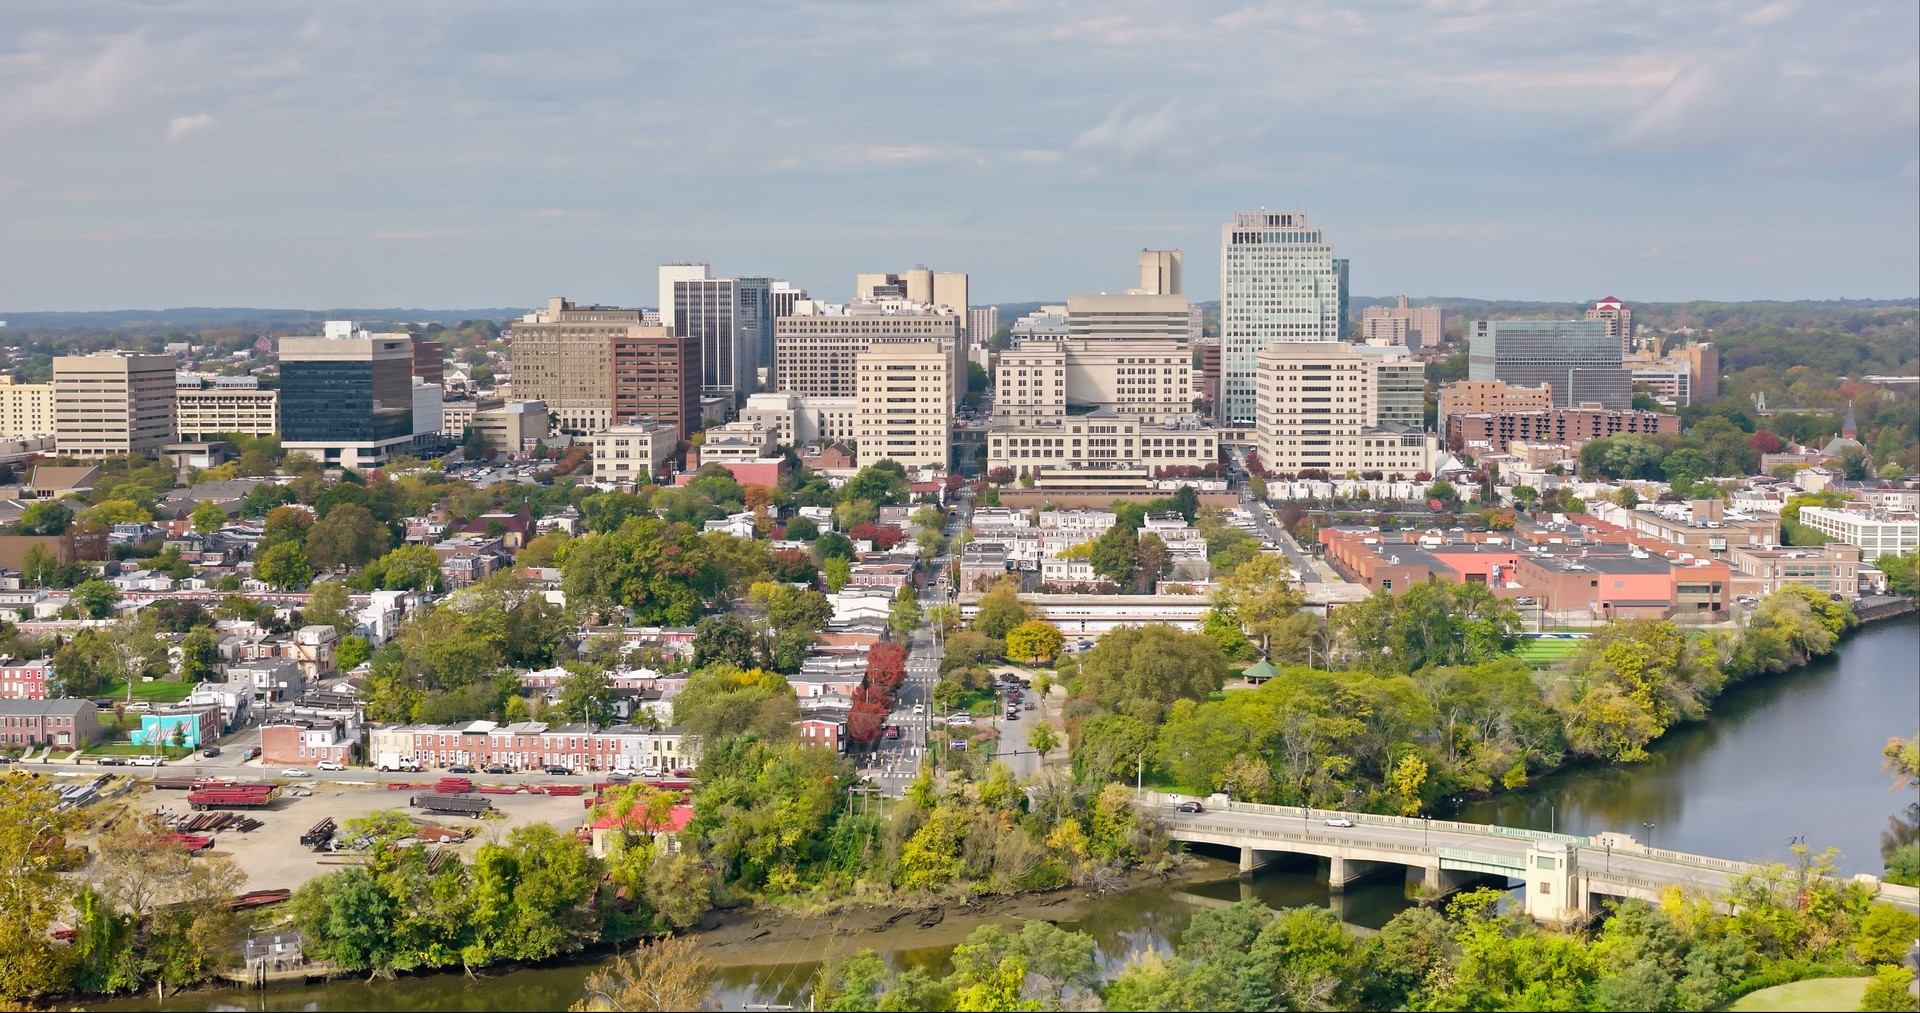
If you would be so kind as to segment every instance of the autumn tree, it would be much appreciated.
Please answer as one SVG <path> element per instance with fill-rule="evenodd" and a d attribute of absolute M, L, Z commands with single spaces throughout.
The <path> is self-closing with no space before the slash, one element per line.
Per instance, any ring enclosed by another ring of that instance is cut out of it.
<path fill-rule="evenodd" d="M 1049 622 L 1035 619 L 1024 622 L 1009 632 L 1006 637 L 1008 659 L 1029 664 L 1038 664 L 1056 657 L 1064 643 L 1064 638 L 1059 629 Z"/>
<path fill-rule="evenodd" d="M 656 940 L 643 941 L 637 948 L 587 977 L 583 997 L 569 1008 L 577 1013 L 612 1010 L 621 1013 L 668 1013 L 705 1008 L 719 965 L 704 953 L 701 945 L 688 936 L 670 936 Z"/>
<path fill-rule="evenodd" d="M 1085 656 L 1081 667 L 1080 692 L 1105 708 L 1134 717 L 1150 725 L 1159 722 L 1176 699 L 1203 700 L 1221 687 L 1229 667 L 1218 646 L 1202 634 L 1184 632 L 1165 624 L 1120 627 L 1106 634 Z"/>
<path fill-rule="evenodd" d="M 0 907 L 7 915 L 0 919 L 0 1000 L 19 1003 L 66 987 L 64 954 L 56 947 L 49 930 L 53 919 L 63 911 L 69 888 L 60 875 L 66 861 L 65 836 L 83 823 L 82 810 L 65 806 L 51 778 L 17 772 L 0 776 Z"/>

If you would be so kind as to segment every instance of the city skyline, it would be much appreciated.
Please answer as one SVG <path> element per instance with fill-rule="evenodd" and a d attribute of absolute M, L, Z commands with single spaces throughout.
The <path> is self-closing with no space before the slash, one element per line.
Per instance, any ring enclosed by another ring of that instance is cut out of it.
<path fill-rule="evenodd" d="M 1352 289 L 1556 301 L 1909 297 L 1920 269 L 1920 64 L 1912 50 L 1920 9 L 1890 2 L 1833 9 L 1785 2 L 1731 12 L 1656 5 L 1431 2 L 1334 11 L 1205 6 L 1177 19 L 1147 4 L 873 6 L 837 4 L 639 13 L 615 4 L 551 10 L 346 3 L 282 7 L 22 2 L 0 11 L 0 139 L 15 156 L 0 172 L 0 207 L 14 239 L 0 255 L 0 307 L 17 312 L 192 306 L 499 306 L 567 294 L 628 307 L 652 304 L 658 264 L 697 259 L 725 277 L 783 277 L 825 300 L 846 301 L 852 275 L 916 265 L 970 274 L 977 306 L 1127 289 L 1136 249 L 1182 248 L 1193 300 L 1218 300 L 1217 225 L 1237 209 L 1304 210 L 1352 270 Z"/>

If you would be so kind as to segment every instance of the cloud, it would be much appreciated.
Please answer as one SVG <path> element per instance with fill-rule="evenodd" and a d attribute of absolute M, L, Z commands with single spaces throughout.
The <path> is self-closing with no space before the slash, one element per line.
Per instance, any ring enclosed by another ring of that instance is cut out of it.
<path fill-rule="evenodd" d="M 465 228 L 450 227 L 407 230 L 378 230 L 368 233 L 369 238 L 382 240 L 403 241 L 428 240 L 459 238 L 469 234 Z"/>
<path fill-rule="evenodd" d="M 35 33 L 21 39 L 21 49 L 0 55 L 0 129 L 18 131 L 91 125 L 116 114 L 148 94 L 161 69 L 161 60 L 142 33 L 91 40 L 47 33 Z"/>
<path fill-rule="evenodd" d="M 1066 149 L 1069 156 L 1096 168 L 1129 173 L 1181 172 L 1204 166 L 1222 142 L 1222 132 L 1215 126 L 1216 112 L 1211 105 L 1193 106 L 1176 96 L 1154 107 L 1130 100 L 1116 104 L 1103 121 L 1081 132 Z M 1257 127 L 1239 140 L 1249 140 L 1265 131 Z"/>
<path fill-rule="evenodd" d="M 192 115 L 174 117 L 170 120 L 167 135 L 169 141 L 177 142 L 197 133 L 207 130 L 214 124 L 214 117 L 206 112 Z"/>

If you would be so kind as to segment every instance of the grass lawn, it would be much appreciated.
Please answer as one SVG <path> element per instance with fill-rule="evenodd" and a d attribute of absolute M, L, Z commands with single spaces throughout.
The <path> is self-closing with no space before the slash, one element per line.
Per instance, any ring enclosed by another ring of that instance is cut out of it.
<path fill-rule="evenodd" d="M 132 693 L 133 700 L 161 703 L 179 702 L 189 696 L 194 688 L 194 684 L 169 680 L 157 680 L 152 682 L 138 682 L 133 684 Z M 127 698 L 127 685 L 123 681 L 112 685 L 109 689 L 101 694 L 101 698 L 123 701 Z"/>
<path fill-rule="evenodd" d="M 1814 979 L 1776 986 L 1749 993 L 1726 1008 L 1731 1011 L 1795 1011 L 1858 1010 L 1867 985 L 1872 979 L 1868 977 Z"/>
<path fill-rule="evenodd" d="M 150 747 L 123 742 L 95 744 L 84 750 L 82 755 L 109 755 L 132 756 L 145 755 L 153 751 Z M 194 750 L 169 746 L 161 746 L 161 755 L 168 760 L 180 759 L 191 755 Z"/>
<path fill-rule="evenodd" d="M 1586 644 L 1586 640 L 1523 638 L 1514 652 L 1516 656 L 1534 667 L 1547 667 L 1576 653 Z"/>

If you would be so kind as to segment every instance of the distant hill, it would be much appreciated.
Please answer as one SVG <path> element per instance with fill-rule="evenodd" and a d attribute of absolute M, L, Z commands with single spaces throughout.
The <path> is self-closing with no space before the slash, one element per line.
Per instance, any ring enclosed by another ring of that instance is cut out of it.
<path fill-rule="evenodd" d="M 373 326 L 406 323 L 455 325 L 468 320 L 504 320 L 529 311 L 525 308 L 428 309 L 395 308 L 280 309 L 231 307 L 184 307 L 158 310 L 145 309 L 81 312 L 0 312 L 0 321 L 5 321 L 8 330 L 70 331 L 87 332 L 114 331 L 190 331 L 231 328 L 270 330 L 309 326 L 317 333 L 321 321 L 347 319 Z"/>

